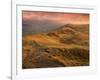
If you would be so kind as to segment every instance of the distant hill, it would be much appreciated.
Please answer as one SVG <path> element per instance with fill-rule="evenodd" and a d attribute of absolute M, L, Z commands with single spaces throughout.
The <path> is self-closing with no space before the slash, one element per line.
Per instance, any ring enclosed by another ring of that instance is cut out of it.
<path fill-rule="evenodd" d="M 21 20 L 23 21 L 22 24 L 23 35 L 28 34 L 33 34 L 43 32 L 49 31 L 57 28 L 61 26 L 62 24 L 54 22 L 53 22 L 50 20 L 40 20 L 42 21 L 34 20 Z"/>
<path fill-rule="evenodd" d="M 28 34 L 23 36 L 23 45 L 22 43 L 23 49 L 23 68 L 40 68 L 55 67 L 59 67 L 76 66 L 88 66 L 89 64 L 89 25 L 87 24 L 68 24 L 57 28 L 50 31 L 34 34 Z"/>

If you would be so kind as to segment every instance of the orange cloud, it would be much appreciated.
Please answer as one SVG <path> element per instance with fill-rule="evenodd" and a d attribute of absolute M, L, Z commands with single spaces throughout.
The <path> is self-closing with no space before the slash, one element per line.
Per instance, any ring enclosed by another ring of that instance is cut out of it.
<path fill-rule="evenodd" d="M 43 12 L 29 11 L 23 11 L 22 14 L 22 18 L 26 20 L 35 20 L 35 19 L 40 21 L 41 20 L 49 20 L 54 21 L 60 23 L 66 23 L 79 24 L 89 24 L 89 14 L 79 13 L 68 13 L 54 12 Z"/>

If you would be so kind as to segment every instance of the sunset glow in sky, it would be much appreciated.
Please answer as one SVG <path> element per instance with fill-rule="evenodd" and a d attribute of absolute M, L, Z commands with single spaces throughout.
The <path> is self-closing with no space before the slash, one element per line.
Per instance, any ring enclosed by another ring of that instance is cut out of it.
<path fill-rule="evenodd" d="M 33 21 L 31 20 L 44 21 L 42 20 L 46 21 L 45 20 L 54 22 L 64 24 L 89 24 L 89 14 L 79 13 L 65 13 L 57 12 L 59 13 L 55 12 L 42 12 L 28 11 L 24 11 L 23 10 L 22 15 L 23 20 L 28 20 Z"/>

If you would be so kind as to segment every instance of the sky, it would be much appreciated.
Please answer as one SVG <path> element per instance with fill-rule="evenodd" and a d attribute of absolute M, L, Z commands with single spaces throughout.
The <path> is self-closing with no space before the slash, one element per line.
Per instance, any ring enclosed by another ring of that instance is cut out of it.
<path fill-rule="evenodd" d="M 59 27 L 66 24 L 89 24 L 89 14 L 79 13 L 71 13 L 57 12 L 46 12 L 32 11 L 22 11 L 22 17 L 23 29 L 24 33 L 26 31 L 32 31 L 36 32 L 40 31 L 44 31 L 55 28 Z"/>
<path fill-rule="evenodd" d="M 58 12 L 60 13 L 54 12 L 36 12 L 32 11 L 34 12 L 30 11 L 23 11 L 23 19 L 31 20 L 32 19 L 36 19 L 40 21 L 43 20 L 50 20 L 60 23 L 70 23 L 75 24 L 73 23 L 79 24 L 77 23 L 84 24 L 88 24 L 89 22 L 89 15 L 88 14 L 76 13 L 62 13 Z"/>

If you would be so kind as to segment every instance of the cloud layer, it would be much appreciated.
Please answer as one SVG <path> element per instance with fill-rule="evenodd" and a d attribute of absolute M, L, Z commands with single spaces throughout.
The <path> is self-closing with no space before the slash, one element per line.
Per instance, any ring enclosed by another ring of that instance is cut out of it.
<path fill-rule="evenodd" d="M 58 12 L 60 13 L 54 12 L 40 12 L 28 11 L 24 11 L 22 12 L 23 16 L 23 19 L 26 20 L 34 20 L 34 19 L 39 21 L 43 20 L 47 20 L 51 21 L 50 20 L 55 22 L 58 23 L 56 22 L 61 23 L 66 23 L 79 24 L 88 24 L 89 22 L 89 14 L 75 13 L 62 13 Z"/>

